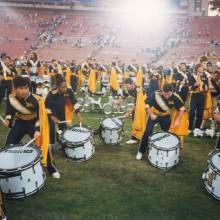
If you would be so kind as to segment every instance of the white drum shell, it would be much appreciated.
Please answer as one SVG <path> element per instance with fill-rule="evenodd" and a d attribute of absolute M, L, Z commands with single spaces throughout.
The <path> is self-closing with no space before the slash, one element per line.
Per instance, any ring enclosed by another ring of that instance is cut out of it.
<path fill-rule="evenodd" d="M 73 133 L 72 135 L 72 139 L 70 140 L 64 139 L 65 133 L 64 131 L 63 138 L 63 142 L 64 152 L 67 158 L 71 159 L 77 162 L 80 162 L 88 160 L 92 157 L 95 151 L 95 148 L 93 144 L 92 143 L 92 132 L 88 131 L 87 138 L 86 136 L 84 140 L 83 138 L 85 137 L 77 137 L 77 142 L 74 142 L 74 135 L 77 135 L 77 133 Z M 76 126 L 74 126 L 73 129 L 80 130 L 80 128 Z M 87 131 L 87 130 L 88 129 L 83 127 L 82 129 Z M 67 130 L 67 132 L 71 132 L 71 128 L 70 130 Z"/>
<path fill-rule="evenodd" d="M 212 153 L 209 155 L 210 160 L 209 158 L 208 162 L 208 166 L 207 170 L 205 174 L 204 182 L 206 190 L 214 197 L 219 200 L 220 200 L 220 170 L 211 162 L 212 158 L 211 158 L 213 154 Z M 216 152 L 217 152 L 220 154 L 220 151 L 217 151 Z M 214 151 L 213 153 L 216 153 Z M 220 157 L 219 160 L 220 161 Z M 220 162 L 218 163 L 220 164 Z"/>
<path fill-rule="evenodd" d="M 118 144 L 122 142 L 123 140 L 123 125 L 121 122 L 120 126 L 114 128 L 108 127 L 108 125 L 109 124 L 105 123 L 105 119 L 101 124 L 100 127 L 101 131 L 100 132 L 101 137 L 106 144 Z"/>
<path fill-rule="evenodd" d="M 173 167 L 174 166 L 179 162 L 180 148 L 180 143 L 178 137 L 172 134 L 164 132 L 164 134 L 168 134 L 172 136 L 173 135 L 177 140 L 179 144 L 176 145 L 176 147 L 172 146 L 166 146 L 166 148 L 159 147 L 150 142 L 149 144 L 148 159 L 150 163 L 154 166 L 158 168 L 164 169 L 168 169 Z"/>
<path fill-rule="evenodd" d="M 76 147 L 65 147 L 64 150 L 67 157 L 74 160 L 78 162 L 89 160 L 93 155 L 95 151 L 93 144 L 89 141 L 80 146 Z"/>
<path fill-rule="evenodd" d="M 0 186 L 3 193 L 12 198 L 22 198 L 31 195 L 35 193 L 42 188 L 45 183 L 46 176 L 41 165 L 40 157 L 38 161 L 38 162 L 32 164 L 26 168 L 19 168 L 16 170 L 12 171 L 8 171 L 8 178 L 7 175 L 7 170 L 4 170 L 6 177 L 2 178 L 0 178 Z M 12 176 L 13 174 L 17 176 Z M 18 173 L 18 175 L 15 174 Z"/>

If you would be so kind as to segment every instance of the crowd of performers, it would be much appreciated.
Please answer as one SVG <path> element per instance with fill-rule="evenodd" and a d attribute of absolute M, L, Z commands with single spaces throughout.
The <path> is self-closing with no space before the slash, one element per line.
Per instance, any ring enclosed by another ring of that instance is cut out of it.
<path fill-rule="evenodd" d="M 23 57 L 13 60 L 6 54 L 1 54 L 0 65 L 0 103 L 6 98 L 6 111 L 4 117 L 1 119 L 4 126 L 10 129 L 5 142 L 5 146 L 12 144 L 18 144 L 26 134 L 35 139 L 35 144 L 41 148 L 43 157 L 42 164 L 46 166 L 49 173 L 55 178 L 60 178 L 60 174 L 55 164 L 52 159 L 51 148 L 56 143 L 56 124 L 60 130 L 65 130 L 73 122 L 73 112 L 75 112 L 79 124 L 83 123 L 80 111 L 80 106 L 77 102 L 77 91 L 87 91 L 91 96 L 101 92 L 105 93 L 108 89 L 119 103 L 130 96 L 134 97 L 134 108 L 125 113 L 126 117 L 132 116 L 132 124 L 131 139 L 126 142 L 128 144 L 134 144 L 140 142 L 136 158 L 138 160 L 142 159 L 148 147 L 148 139 L 152 135 L 155 124 L 159 124 L 162 130 L 172 132 L 180 137 L 182 150 L 183 148 L 183 138 L 191 132 L 197 137 L 204 128 L 207 122 L 210 122 L 210 130 L 215 132 L 218 119 L 218 99 L 220 92 L 220 68 L 208 60 L 206 56 L 200 57 L 197 64 L 189 66 L 184 62 L 167 66 L 160 66 L 156 64 L 151 64 L 144 66 L 133 64 L 126 65 L 114 62 L 110 65 L 97 64 L 95 60 L 90 60 L 80 63 L 76 63 L 75 61 L 65 62 L 54 60 L 50 62 L 43 62 L 39 60 L 36 53 L 32 53 L 29 58 Z M 1 196 L 0 198 L 0 214 L 3 219 L 5 210 L 3 204 Z M 216 147 L 220 149 L 220 141 L 217 141 Z"/>

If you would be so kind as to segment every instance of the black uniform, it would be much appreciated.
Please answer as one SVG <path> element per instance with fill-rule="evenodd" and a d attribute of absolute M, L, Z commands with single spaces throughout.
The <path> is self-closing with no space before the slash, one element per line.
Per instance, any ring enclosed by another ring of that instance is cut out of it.
<path fill-rule="evenodd" d="M 0 75 L 1 75 L 3 79 L 1 80 L 0 81 L 0 104 L 2 100 L 5 96 L 6 90 L 7 92 L 7 97 L 8 97 L 10 93 L 11 95 L 12 89 L 12 84 L 13 78 L 16 74 L 17 76 L 17 72 L 14 66 L 13 65 L 7 66 L 7 67 L 9 71 L 4 72 L 2 64 L 0 62 Z"/>
<path fill-rule="evenodd" d="M 188 73 L 186 72 L 184 73 L 179 71 L 179 72 L 174 73 L 173 77 L 175 82 L 174 88 L 176 93 L 181 97 L 184 103 L 186 102 L 189 90 L 188 86 L 189 84 Z"/>
<path fill-rule="evenodd" d="M 52 115 L 59 119 L 61 121 L 65 121 L 65 105 L 68 101 L 69 102 L 74 106 L 75 112 L 76 113 L 80 112 L 80 110 L 75 106 L 77 102 L 77 100 L 74 95 L 72 89 L 68 88 L 66 93 L 64 94 L 57 91 L 59 90 L 55 89 L 54 89 L 48 93 L 47 97 L 45 102 L 48 114 L 49 115 L 50 129 L 51 144 L 54 144 L 55 142 L 55 125 L 51 118 L 50 117 Z M 59 124 L 59 129 L 63 130 L 68 128 L 66 123 L 61 123 L 63 124 Z"/>
<path fill-rule="evenodd" d="M 184 104 L 180 96 L 174 93 L 173 94 L 168 100 L 162 97 L 161 92 L 155 92 L 151 97 L 146 99 L 145 104 L 152 108 L 153 113 L 158 117 L 154 120 L 152 120 L 150 116 L 148 117 L 145 131 L 140 144 L 139 151 L 144 154 L 145 153 L 148 146 L 148 140 L 151 135 L 152 135 L 154 126 L 155 124 L 159 123 L 163 131 L 169 131 L 169 130 L 171 123 L 170 109 L 174 108 L 178 110 L 183 107 L 184 107 Z"/>
<path fill-rule="evenodd" d="M 190 102 L 189 121 L 189 130 L 192 130 L 193 128 L 194 118 L 196 114 L 195 128 L 201 129 L 200 128 L 202 123 L 203 117 L 204 108 L 205 102 L 205 93 L 207 92 L 208 88 L 208 79 L 206 75 L 204 73 L 200 78 L 200 85 L 198 86 L 195 85 L 197 81 L 196 80 L 197 75 L 191 75 L 189 78 L 189 89 L 192 93 Z"/>
<path fill-rule="evenodd" d="M 40 131 L 39 116 L 39 105 L 37 100 L 30 92 L 28 96 L 26 99 L 20 99 L 15 95 L 13 94 L 9 95 L 9 97 L 7 103 L 6 117 L 5 118 L 10 121 L 10 126 L 11 128 L 8 134 L 5 145 L 16 144 L 18 144 L 22 139 L 25 135 L 29 135 L 32 139 L 34 136 L 35 131 Z M 51 158 L 51 153 L 49 149 L 48 151 L 47 164 L 47 168 L 50 173 L 58 172 L 54 164 L 52 163 Z"/>

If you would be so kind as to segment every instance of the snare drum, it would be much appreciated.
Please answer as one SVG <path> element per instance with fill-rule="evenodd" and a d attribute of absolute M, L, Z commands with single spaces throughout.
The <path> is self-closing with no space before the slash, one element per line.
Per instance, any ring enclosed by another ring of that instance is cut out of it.
<path fill-rule="evenodd" d="M 33 145 L 30 145 L 23 150 L 23 145 L 17 145 L 15 146 L 8 146 L 0 150 L 0 187 L 3 193 L 12 198 L 22 198 L 31 195 L 35 193 L 41 189 L 45 183 L 46 176 L 41 165 L 41 150 Z"/>
<path fill-rule="evenodd" d="M 123 124 L 121 120 L 117 118 L 108 118 L 104 120 L 103 121 L 100 125 L 100 136 L 103 141 L 107 144 L 118 144 L 122 142 L 123 138 Z"/>
<path fill-rule="evenodd" d="M 93 134 L 90 129 L 89 129 L 85 127 L 74 126 L 70 129 L 68 129 L 63 132 L 62 139 L 63 149 L 65 154 L 67 158 L 71 159 L 77 162 L 80 162 L 88 160 L 92 157 L 95 151 L 95 149 L 92 143 L 93 138 Z"/>
<path fill-rule="evenodd" d="M 149 141 L 149 149 L 148 158 L 151 164 L 156 167 L 163 169 L 168 169 L 176 165 L 179 161 L 180 146 L 180 142 L 179 138 L 175 135 L 171 133 L 167 132 L 157 132 L 150 136 Z"/>
<path fill-rule="evenodd" d="M 203 178 L 206 190 L 213 196 L 217 199 L 220 200 L 220 150 L 214 150 L 209 154 L 208 161 L 208 166 L 207 171 L 203 174 Z"/>

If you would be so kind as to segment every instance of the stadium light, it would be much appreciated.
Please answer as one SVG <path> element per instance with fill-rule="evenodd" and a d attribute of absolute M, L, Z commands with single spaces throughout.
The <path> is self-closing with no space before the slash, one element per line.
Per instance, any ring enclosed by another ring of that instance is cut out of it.
<path fill-rule="evenodd" d="M 120 19 L 131 26 L 136 27 L 154 26 L 154 27 L 161 24 L 164 20 L 164 15 L 165 13 L 168 9 L 168 5 L 166 0 L 160 1 L 162 0 L 122 0 L 118 3 L 117 10 L 118 10 Z"/>

